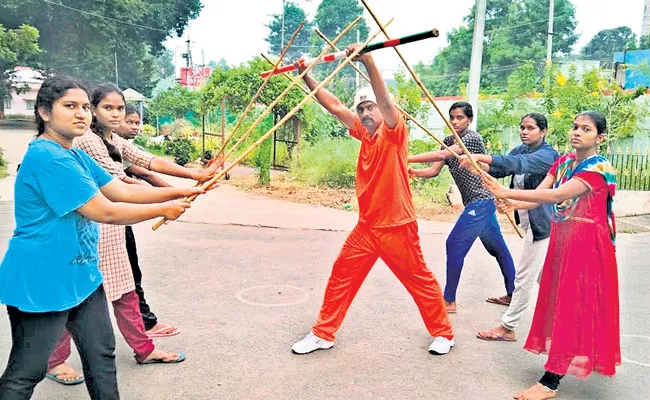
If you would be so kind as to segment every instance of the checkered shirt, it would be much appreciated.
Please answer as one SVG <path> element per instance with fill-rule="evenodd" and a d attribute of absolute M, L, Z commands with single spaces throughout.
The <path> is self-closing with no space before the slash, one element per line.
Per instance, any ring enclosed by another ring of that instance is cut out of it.
<path fill-rule="evenodd" d="M 121 225 L 100 224 L 100 233 L 99 248 L 100 262 L 99 266 L 104 278 L 104 288 L 109 301 L 117 300 L 123 295 L 136 289 L 126 247 L 125 227 Z M 85 151 L 104 168 L 116 178 L 121 179 L 126 177 L 122 163 L 114 161 L 110 156 L 106 147 L 101 138 L 90 130 L 82 136 L 74 139 L 73 145 Z M 115 134 L 112 134 L 111 141 L 120 151 L 124 160 L 148 169 L 154 156 L 139 149 L 134 145 Z"/>
<path fill-rule="evenodd" d="M 486 200 L 495 199 L 492 195 L 483 185 L 480 177 L 459 166 L 459 161 L 454 157 L 450 157 L 445 162 L 460 192 L 464 205 L 466 205 L 474 201 L 481 200 Z M 468 130 L 461 139 L 471 154 L 486 154 L 486 149 L 482 137 L 476 132 Z M 455 142 L 455 138 L 453 135 L 445 138 L 444 143 L 448 146 L 452 146 Z"/>

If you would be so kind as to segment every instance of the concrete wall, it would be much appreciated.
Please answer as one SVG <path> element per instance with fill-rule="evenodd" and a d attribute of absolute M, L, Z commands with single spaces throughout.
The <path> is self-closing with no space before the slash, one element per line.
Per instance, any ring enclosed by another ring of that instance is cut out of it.
<path fill-rule="evenodd" d="M 620 217 L 638 215 L 650 214 L 650 192 L 644 191 L 617 191 L 615 197 L 613 208 L 616 217 Z"/>
<path fill-rule="evenodd" d="M 21 115 L 34 116 L 34 105 L 40 85 L 36 85 L 30 84 L 30 90 L 25 93 L 18 94 L 13 90 L 10 95 L 11 99 L 9 102 L 5 99 L 5 115 Z"/>

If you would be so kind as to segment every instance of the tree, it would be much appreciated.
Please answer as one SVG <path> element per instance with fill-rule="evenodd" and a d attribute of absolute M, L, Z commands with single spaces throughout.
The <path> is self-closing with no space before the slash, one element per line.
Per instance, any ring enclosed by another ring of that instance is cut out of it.
<path fill-rule="evenodd" d="M 499 93 L 506 89 L 508 77 L 512 71 L 530 61 L 534 62 L 539 75 L 542 74 L 546 53 L 548 14 L 548 2 L 533 0 L 490 0 L 487 5 L 482 68 L 481 87 L 484 92 Z M 431 66 L 419 65 L 417 69 L 428 88 L 438 95 L 458 95 L 466 85 L 471 55 L 475 10 L 475 5 L 465 19 L 467 25 L 453 30 L 448 35 L 449 45 L 436 55 Z M 577 40 L 576 28 L 575 8 L 569 0 L 556 0 L 554 11 L 553 53 L 555 57 L 568 55 Z"/>
<path fill-rule="evenodd" d="M 358 0 L 323 0 L 319 5 L 313 23 L 322 33 L 330 39 L 334 39 L 339 34 L 357 17 L 363 15 L 364 9 Z M 328 85 L 329 89 L 343 101 L 347 101 L 354 95 L 355 75 L 353 68 L 346 66 Z M 338 48 L 345 49 L 350 43 L 363 42 L 368 38 L 369 28 L 363 18 L 343 37 L 336 44 Z M 331 73 L 336 67 L 336 63 L 329 63 L 315 67 L 314 74 L 318 79 L 322 79 Z M 312 47 L 312 55 L 317 55 L 325 45 L 324 41 L 314 33 L 311 38 Z"/>
<path fill-rule="evenodd" d="M 156 63 L 158 71 L 158 76 L 161 78 L 166 78 L 174 75 L 175 74 L 173 58 L 173 54 L 171 50 L 164 48 L 161 52 L 156 58 Z"/>
<path fill-rule="evenodd" d="M 0 23 L 12 29 L 24 23 L 36 27 L 40 32 L 39 46 L 45 51 L 38 58 L 41 68 L 47 73 L 63 73 L 79 77 L 92 83 L 115 81 L 115 56 L 116 54 L 120 87 L 131 87 L 149 96 L 158 78 L 155 58 L 163 49 L 162 42 L 173 32 L 180 36 L 190 20 L 197 17 L 202 7 L 200 0 L 119 0 L 96 2 L 81 0 L 66 0 L 65 5 L 37 0 L 3 0 L 0 4 Z"/>
<path fill-rule="evenodd" d="M 187 112 L 193 112 L 197 110 L 199 99 L 199 95 L 197 92 L 193 92 L 182 86 L 177 85 L 169 89 L 158 94 L 149 104 L 149 108 L 150 112 L 157 116 L 171 116 L 176 119 L 180 119 L 184 118 Z"/>
<path fill-rule="evenodd" d="M 283 14 L 273 14 L 271 22 L 267 26 L 270 30 L 269 34 L 265 40 L 269 43 L 270 53 L 277 56 L 281 55 L 282 47 L 286 46 L 292 34 L 298 27 L 301 22 L 305 24 L 285 56 L 286 61 L 294 61 L 301 57 L 304 53 L 309 53 L 310 45 L 309 39 L 312 28 L 312 24 L 306 18 L 306 14 L 303 9 L 293 2 L 286 2 L 284 5 L 284 43 L 282 43 L 282 24 Z"/>
<path fill-rule="evenodd" d="M 222 99 L 226 99 L 226 103 L 231 110 L 239 114 L 244 110 L 262 83 L 261 72 L 269 68 L 268 63 L 259 56 L 238 66 L 226 69 L 218 68 L 214 70 L 208 82 L 201 90 L 198 108 L 204 113 L 219 106 Z M 251 134 L 250 140 L 243 142 L 236 151 L 241 152 L 270 129 L 274 122 L 283 117 L 304 98 L 303 92 L 294 87 L 278 103 L 272 110 L 272 118 L 263 120 Z M 252 159 L 258 170 L 258 184 L 265 185 L 270 182 L 270 153 L 273 139 L 269 137 L 253 154 Z M 288 82 L 279 75 L 271 78 L 258 99 L 259 103 L 268 107 L 288 87 Z M 259 111 L 254 109 L 246 117 L 242 126 L 236 134 L 232 143 L 239 139 L 248 129 L 252 123 L 259 115 Z"/>
<path fill-rule="evenodd" d="M 41 51 L 38 45 L 39 32 L 36 28 L 26 25 L 22 25 L 16 29 L 6 29 L 0 23 L 0 119 L 4 118 L 4 101 L 10 94 L 13 89 L 19 93 L 29 88 L 22 85 L 16 85 L 12 80 L 17 66 L 30 64 L 34 56 Z"/>
<path fill-rule="evenodd" d="M 622 26 L 617 28 L 602 30 L 595 35 L 581 51 L 581 55 L 592 60 L 599 60 L 602 68 L 610 69 L 613 68 L 613 61 L 614 53 L 620 51 L 632 50 L 636 48 L 636 36 L 629 27 Z"/>

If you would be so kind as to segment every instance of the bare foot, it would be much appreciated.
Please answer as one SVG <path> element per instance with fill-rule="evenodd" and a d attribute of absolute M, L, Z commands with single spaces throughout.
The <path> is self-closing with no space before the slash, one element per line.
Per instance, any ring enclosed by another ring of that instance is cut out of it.
<path fill-rule="evenodd" d="M 175 353 L 162 351 L 162 350 L 155 349 L 143 362 L 144 363 L 151 361 L 156 361 L 164 363 L 173 363 L 179 361 L 182 355 Z"/>
<path fill-rule="evenodd" d="M 511 330 L 500 325 L 500 326 L 491 329 L 486 331 L 479 331 L 477 335 L 479 339 L 490 341 L 516 341 L 516 335 L 514 330 Z"/>
<path fill-rule="evenodd" d="M 144 332 L 150 337 L 167 337 L 174 336 L 180 333 L 178 328 L 171 325 L 166 324 L 158 322 L 155 326 L 150 329 Z"/>
<path fill-rule="evenodd" d="M 457 312 L 457 309 L 456 302 L 449 302 L 445 301 L 446 305 L 447 312 L 448 314 L 452 314 Z"/>
<path fill-rule="evenodd" d="M 557 396 L 557 390 L 552 390 L 547 388 L 540 383 L 536 383 L 536 384 L 514 396 L 514 400 L 542 400 L 554 398 Z"/>
<path fill-rule="evenodd" d="M 70 366 L 66 363 L 63 363 L 49 370 L 48 373 L 56 376 L 56 378 L 66 382 L 77 380 L 83 378 L 83 374 L 77 371 Z"/>

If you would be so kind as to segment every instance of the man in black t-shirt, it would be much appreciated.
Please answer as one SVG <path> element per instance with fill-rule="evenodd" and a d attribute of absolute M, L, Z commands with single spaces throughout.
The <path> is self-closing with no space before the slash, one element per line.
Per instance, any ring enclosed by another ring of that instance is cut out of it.
<path fill-rule="evenodd" d="M 458 160 L 446 149 L 438 151 L 409 156 L 408 163 L 434 162 L 431 167 L 419 170 L 408 169 L 412 176 L 426 178 L 434 177 L 439 174 L 443 166 L 447 166 L 461 194 L 465 208 L 448 237 L 446 242 L 447 260 L 447 278 L 444 293 L 448 313 L 456 313 L 456 293 L 465 258 L 477 237 L 480 239 L 486 249 L 497 261 L 501 269 L 506 289 L 506 295 L 498 298 L 505 305 L 509 304 L 514 288 L 515 267 L 512 257 L 503 238 L 496 216 L 496 209 L 493 196 L 483 186 L 480 177 L 461 167 Z M 481 135 L 468 129 L 473 117 L 473 111 L 471 105 L 465 102 L 457 102 L 451 105 L 449 113 L 451 123 L 470 153 L 477 154 L 485 154 L 486 150 Z M 462 152 L 453 135 L 445 138 L 444 143 L 460 155 Z"/>

